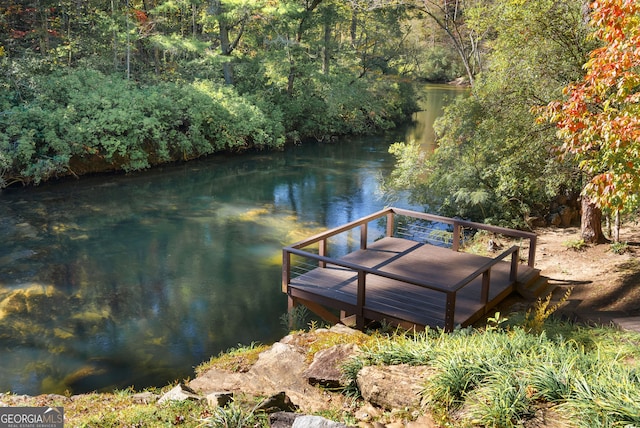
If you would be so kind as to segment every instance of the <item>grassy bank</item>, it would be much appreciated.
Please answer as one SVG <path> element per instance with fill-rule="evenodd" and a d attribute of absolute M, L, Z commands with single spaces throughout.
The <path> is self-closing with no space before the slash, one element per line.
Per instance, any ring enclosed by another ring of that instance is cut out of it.
<path fill-rule="evenodd" d="M 427 366 L 436 370 L 422 388 L 423 407 L 416 412 L 403 414 L 431 413 L 443 426 L 517 427 L 544 416 L 577 427 L 609 427 L 640 426 L 640 335 L 608 327 L 588 327 L 549 318 L 532 325 L 533 316 L 513 315 L 509 319 L 496 317 L 483 329 L 461 329 L 449 335 L 435 329 L 415 335 L 396 332 L 389 334 L 374 332 L 367 335 L 340 335 L 312 330 L 314 341 L 305 340 L 310 359 L 318 350 L 349 341 L 356 341 L 362 349 L 361 355 L 344 366 L 346 377 L 355 380 L 358 370 L 366 365 L 410 364 Z M 212 407 L 205 402 L 188 401 L 157 404 L 154 399 L 147 403 L 135 391 L 125 390 L 107 394 L 88 394 L 74 397 L 56 396 L 27 397 L 12 395 L 1 396 L 0 402 L 10 405 L 31 406 L 63 406 L 68 427 L 135 427 L 150 426 L 221 427 L 268 426 L 266 415 L 251 412 L 261 397 L 236 395 L 234 404 L 223 408 Z M 212 366 L 235 371 L 246 370 L 265 348 L 253 344 L 220 355 L 199 368 L 198 373 Z M 353 416 L 341 408 L 323 416 L 350 424 L 357 423 Z M 358 391 L 353 381 L 342 393 L 354 397 L 353 413 L 359 407 Z M 160 395 L 173 385 L 146 392 Z"/>

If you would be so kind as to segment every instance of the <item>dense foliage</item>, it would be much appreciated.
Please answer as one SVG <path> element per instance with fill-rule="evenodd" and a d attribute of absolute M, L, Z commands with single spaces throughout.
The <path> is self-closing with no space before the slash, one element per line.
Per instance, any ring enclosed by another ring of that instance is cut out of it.
<path fill-rule="evenodd" d="M 287 142 L 302 142 L 308 139 L 329 140 L 337 135 L 374 133 L 389 128 L 406 119 L 415 106 L 409 78 L 448 79 L 459 75 L 461 68 L 442 29 L 419 16 L 409 6 L 373 6 L 366 1 L 308 0 L 251 1 L 245 0 L 157 0 L 21 1 L 11 0 L 0 7 L 0 188 L 16 182 L 37 183 L 53 176 L 107 170 L 136 170 L 163 162 L 189 159 L 219 151 L 280 147 Z"/>
<path fill-rule="evenodd" d="M 222 150 L 236 150 L 248 147 L 278 147 L 284 143 L 284 130 L 279 110 L 266 104 L 262 106 L 238 95 L 230 89 L 203 81 L 184 83 L 167 82 L 145 87 L 117 77 L 90 70 L 76 70 L 70 73 L 63 71 L 33 78 L 32 89 L 35 93 L 28 104 L 15 106 L 6 110 L 1 120 L 4 129 L 0 143 L 6 167 L 10 172 L 9 179 L 36 183 L 58 173 L 82 173 L 93 170 L 109 169 L 138 170 L 160 162 L 180 159 L 188 159 Z"/>
<path fill-rule="evenodd" d="M 595 37 L 601 42 L 601 47 L 593 50 L 585 67 L 586 73 L 583 79 L 566 87 L 567 98 L 564 102 L 554 101 L 548 105 L 542 118 L 557 124 L 560 141 L 559 150 L 568 157 L 575 157 L 587 177 L 587 182 L 584 191 L 601 209 L 617 212 L 631 211 L 640 205 L 640 161 L 640 4 L 631 0 L 602 0 L 594 3 L 592 22 Z"/>
<path fill-rule="evenodd" d="M 577 0 L 522 2 L 501 0 L 490 3 L 480 3 L 466 13 L 468 22 L 479 33 L 487 34 L 484 45 L 486 68 L 477 76 L 471 97 L 460 98 L 448 109 L 437 125 L 439 144 L 434 153 L 427 156 L 410 143 L 393 145 L 392 150 L 399 160 L 393 184 L 412 187 L 415 201 L 426 203 L 432 211 L 500 224 L 524 226 L 530 218 L 547 214 L 552 198 L 580 190 L 580 178 L 571 162 L 558 161 L 551 149 L 556 142 L 555 131 L 550 126 L 536 125 L 530 108 L 541 105 L 558 96 L 565 85 L 581 77 L 583 64 L 587 59 L 591 44 L 587 39 L 588 30 L 584 22 L 583 2 Z"/>

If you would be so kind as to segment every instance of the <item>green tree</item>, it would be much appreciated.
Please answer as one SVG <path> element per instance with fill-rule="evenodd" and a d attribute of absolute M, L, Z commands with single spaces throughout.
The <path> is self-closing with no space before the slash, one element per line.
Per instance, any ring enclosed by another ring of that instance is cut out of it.
<path fill-rule="evenodd" d="M 451 42 L 451 44 L 461 60 L 470 84 L 474 84 L 476 74 L 481 70 L 482 66 L 480 47 L 484 33 L 483 31 L 477 31 L 477 27 L 468 25 L 468 16 L 469 11 L 479 7 L 482 3 L 476 4 L 477 2 L 473 0 L 422 0 L 416 2 L 416 9 L 430 17 L 437 25 L 441 29 L 446 33 Z"/>
<path fill-rule="evenodd" d="M 566 100 L 550 102 L 541 118 L 556 124 L 561 142 L 558 148 L 562 154 L 575 160 L 587 177 L 588 182 L 583 189 L 583 213 L 582 238 L 589 242 L 604 242 L 599 220 L 600 210 L 613 213 L 617 220 L 620 213 L 629 212 L 639 207 L 640 181 L 640 51 L 640 4 L 631 0 L 600 0 L 594 3 L 591 24 L 594 29 L 594 36 L 602 45 L 593 50 L 585 66 L 586 74 L 581 81 L 568 85 L 565 90 Z M 615 241 L 619 241 L 619 221 L 616 221 Z"/>
<path fill-rule="evenodd" d="M 251 14 L 260 7 L 260 2 L 242 0 L 238 1 L 228 1 L 214 0 L 209 2 L 209 6 L 207 10 L 214 18 L 217 24 L 220 54 L 224 57 L 223 63 L 223 71 L 225 83 L 229 85 L 234 84 L 233 72 L 231 60 L 231 56 L 235 49 L 237 48 Z"/>
<path fill-rule="evenodd" d="M 280 147 L 285 141 L 326 140 L 338 135 L 372 133 L 391 128 L 405 119 L 413 108 L 410 85 L 394 76 L 402 68 L 404 41 L 409 31 L 403 9 L 367 8 L 365 0 L 284 0 L 255 2 L 244 0 L 63 0 L 31 0 L 0 5 L 2 52 L 0 74 L 0 187 L 12 182 L 36 183 L 58 175 L 108 169 L 134 170 L 177 159 L 187 160 L 221 150 L 241 150 L 254 147 Z"/>
<path fill-rule="evenodd" d="M 430 210 L 438 210 L 445 215 L 457 215 L 489 222 L 525 226 L 532 217 L 545 216 L 552 198 L 562 192 L 569 192 L 579 187 L 572 164 L 557 161 L 550 151 L 556 136 L 552 128 L 534 124 L 531 108 L 545 103 L 559 94 L 563 86 L 581 75 L 581 68 L 588 52 L 581 0 L 555 1 L 551 0 L 515 2 L 508 0 L 500 0 L 467 12 L 470 25 L 479 33 L 493 34 L 486 42 L 486 69 L 478 75 L 471 96 L 457 100 L 437 123 L 438 147 L 433 154 L 425 155 L 406 145 L 394 146 L 400 168 L 395 175 L 412 184 L 415 201 L 427 203 Z"/>

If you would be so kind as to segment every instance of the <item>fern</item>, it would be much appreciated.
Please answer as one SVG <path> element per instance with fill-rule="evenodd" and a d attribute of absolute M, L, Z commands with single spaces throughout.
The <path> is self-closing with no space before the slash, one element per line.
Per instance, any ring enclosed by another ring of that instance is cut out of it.
<path fill-rule="evenodd" d="M 527 331 L 537 334 L 541 332 L 547 319 L 566 302 L 571 294 L 573 287 L 569 287 L 557 304 L 551 305 L 552 293 L 550 293 L 543 299 L 538 299 L 533 308 L 530 308 L 526 313 L 524 327 Z"/>

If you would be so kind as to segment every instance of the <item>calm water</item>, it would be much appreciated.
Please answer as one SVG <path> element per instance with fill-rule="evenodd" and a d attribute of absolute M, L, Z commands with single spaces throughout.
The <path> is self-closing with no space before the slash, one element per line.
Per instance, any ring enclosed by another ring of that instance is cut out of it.
<path fill-rule="evenodd" d="M 379 193 L 379 177 L 390 173 L 394 160 L 387 152 L 388 145 L 407 136 L 390 136 L 344 141 L 330 145 L 310 144 L 275 153 L 261 153 L 230 157 L 218 157 L 138 174 L 86 178 L 29 189 L 14 189 L 0 193 L 0 234 L 4 242 L 0 249 L 0 390 L 29 394 L 70 391 L 74 393 L 115 388 L 157 386 L 193 375 L 193 367 L 224 350 L 256 341 L 269 344 L 287 332 L 280 318 L 286 313 L 287 299 L 280 291 L 281 248 L 319 231 L 362 217 L 389 205 L 409 207 L 405 200 L 389 200 Z"/>
<path fill-rule="evenodd" d="M 405 141 L 413 140 L 421 144 L 425 151 L 430 152 L 436 147 L 435 138 L 435 133 L 433 128 L 433 124 L 436 119 L 441 116 L 446 105 L 450 103 L 457 96 L 468 93 L 466 89 L 455 86 L 447 85 L 427 85 L 424 89 L 422 96 L 421 107 L 421 111 L 414 113 L 412 118 L 414 122 L 413 126 L 409 127 L 405 136 Z"/>

